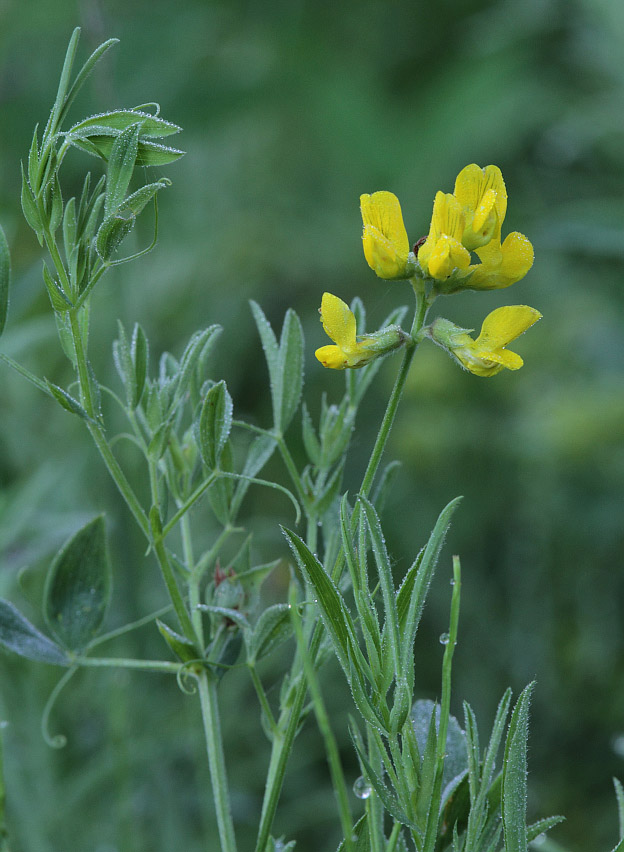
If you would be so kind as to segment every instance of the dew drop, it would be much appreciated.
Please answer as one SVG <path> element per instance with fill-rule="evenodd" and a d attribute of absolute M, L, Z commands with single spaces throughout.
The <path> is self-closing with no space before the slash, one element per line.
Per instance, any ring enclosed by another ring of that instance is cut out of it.
<path fill-rule="evenodd" d="M 450 580 L 450 585 L 453 586 L 455 585 L 455 580 L 453 579 Z"/>
<path fill-rule="evenodd" d="M 439 640 L 442 645 L 448 645 L 450 641 L 450 636 L 448 633 L 444 633 L 440 635 Z"/>
<path fill-rule="evenodd" d="M 361 799 L 365 799 L 369 798 L 372 792 L 372 787 L 364 776 L 360 776 L 355 780 L 353 787 L 354 794 Z"/>
<path fill-rule="evenodd" d="M 612 738 L 611 747 L 615 754 L 620 757 L 624 757 L 624 734 L 620 733 Z"/>

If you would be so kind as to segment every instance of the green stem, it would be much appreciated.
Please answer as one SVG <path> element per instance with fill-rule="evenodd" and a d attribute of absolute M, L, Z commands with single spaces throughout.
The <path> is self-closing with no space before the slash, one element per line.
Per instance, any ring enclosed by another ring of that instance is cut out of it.
<path fill-rule="evenodd" d="M 368 822 L 371 852 L 384 852 L 385 844 L 385 839 L 383 831 L 383 806 L 377 794 L 373 791 L 366 801 L 366 811 L 368 815 Z M 369 760 L 379 777 L 383 777 L 383 771 L 381 757 L 371 732 L 371 727 L 367 722 L 367 735 L 369 755 Z"/>
<path fill-rule="evenodd" d="M 265 789 L 260 825 L 255 852 L 264 852 L 268 839 L 284 779 L 286 766 L 299 725 L 307 688 L 306 680 L 301 676 L 291 705 L 283 709 L 278 722 L 278 728 L 284 731 L 283 737 L 273 738 L 271 758 Z M 417 304 L 411 332 L 411 339 L 407 345 L 403 360 L 363 480 L 360 493 L 367 495 L 374 479 L 385 447 L 417 345 L 416 339 L 424 324 L 429 305 L 425 297 L 422 282 L 413 281 Z M 312 660 L 316 659 L 323 632 L 322 623 L 316 623 L 308 650 Z M 342 547 L 332 571 L 332 579 L 337 583 L 344 561 L 344 551 Z M 359 517 L 359 504 L 355 506 L 351 524 L 356 524 Z M 297 673 L 293 664 L 290 674 L 293 681 Z"/>
<path fill-rule="evenodd" d="M 72 309 L 69 313 L 71 331 L 75 353 L 80 387 L 81 402 L 91 420 L 86 421 L 89 431 L 104 462 L 118 489 L 145 536 L 150 540 L 150 528 L 148 519 L 115 457 L 105 437 L 102 427 L 97 423 L 93 406 L 86 354 L 84 348 L 76 310 Z"/>
<path fill-rule="evenodd" d="M 461 569 L 459 557 L 453 556 L 453 588 L 449 632 L 443 659 L 442 672 L 442 690 L 440 708 L 440 718 L 436 749 L 436 772 L 427 822 L 423 852 L 433 852 L 437 839 L 442 780 L 446 750 L 446 744 L 450 710 L 451 688 L 452 660 L 457 639 L 459 618 L 461 583 Z"/>
<path fill-rule="evenodd" d="M 162 533 L 164 539 L 192 506 L 213 483 L 218 478 L 218 473 L 213 472 L 196 488 L 190 496 L 163 528 Z"/>
<path fill-rule="evenodd" d="M 178 585 L 164 544 L 162 531 L 160 527 L 160 518 L 158 509 L 154 506 L 150 515 L 152 523 L 152 542 L 161 570 L 162 575 L 175 611 L 185 635 L 192 643 L 198 639 Z"/>
<path fill-rule="evenodd" d="M 377 437 L 362 483 L 360 491 L 364 496 L 368 496 L 389 436 L 411 364 L 418 344 L 416 341 L 425 321 L 428 305 L 422 287 L 415 289 L 417 304 L 409 340 L 406 345 L 403 358 Z"/>
<path fill-rule="evenodd" d="M 198 677 L 198 684 L 204 730 L 206 740 L 207 752 L 221 847 L 221 852 L 236 852 L 236 843 L 231 810 L 221 732 L 216 689 L 217 685 L 215 675 L 209 672 L 202 671 Z"/>
<path fill-rule="evenodd" d="M 333 733 L 322 695 L 313 660 L 308 652 L 299 614 L 294 595 L 295 590 L 293 585 L 290 604 L 291 617 L 298 645 L 302 658 L 308 687 L 311 695 L 318 726 L 323 737 L 339 811 L 344 838 L 344 849 L 348 852 L 353 852 L 353 824 L 349 804 L 347 787 L 335 737 Z"/>
<path fill-rule="evenodd" d="M 181 663 L 156 660 L 143 660 L 128 658 L 106 658 L 84 657 L 75 657 L 72 662 L 73 665 L 85 667 L 125 668 L 154 672 L 167 672 L 176 674 L 180 671 Z"/>
<path fill-rule="evenodd" d="M 256 670 L 255 663 L 248 661 L 247 666 L 262 709 L 273 734 L 277 734 L 277 725 L 266 695 L 264 688 Z"/>

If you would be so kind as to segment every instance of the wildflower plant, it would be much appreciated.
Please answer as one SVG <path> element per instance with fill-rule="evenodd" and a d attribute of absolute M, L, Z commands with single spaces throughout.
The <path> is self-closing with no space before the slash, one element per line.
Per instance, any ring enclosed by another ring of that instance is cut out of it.
<path fill-rule="evenodd" d="M 296 841 L 273 836 L 273 826 L 296 737 L 309 710 L 313 710 L 326 750 L 342 833 L 341 852 L 526 852 L 529 843 L 561 820 L 553 816 L 528 825 L 526 812 L 528 714 L 532 683 L 513 702 L 510 690 L 502 696 L 491 732 L 484 739 L 471 706 L 464 702 L 462 722 L 450 714 L 452 663 L 458 634 L 461 581 L 460 558 L 453 557 L 450 623 L 441 640 L 444 646 L 440 702 L 414 699 L 416 676 L 413 648 L 423 608 L 459 497 L 446 506 L 404 577 L 396 582 L 383 531 L 383 499 L 391 467 L 382 468 L 382 458 L 411 363 L 421 342 L 433 341 L 474 376 L 487 377 L 523 366 L 521 357 L 505 348 L 541 317 L 537 310 L 520 304 L 499 308 L 486 316 L 479 336 L 429 312 L 439 296 L 467 289 L 506 288 L 522 278 L 534 262 L 531 244 L 521 233 L 501 238 L 508 197 L 499 168 L 468 165 L 458 176 L 453 193 L 436 194 L 430 230 L 411 250 L 398 199 L 390 191 L 361 196 L 366 263 L 383 280 L 408 281 L 416 301 L 409 332 L 400 328 L 408 310 L 393 311 L 377 331 L 365 331 L 365 309 L 357 297 L 350 306 L 329 292 L 321 296 L 321 321 L 332 343 L 318 348 L 315 356 L 325 367 L 345 371 L 345 393 L 336 405 L 323 400 L 318 425 L 302 400 L 305 345 L 299 317 L 289 309 L 278 337 L 258 304 L 251 305 L 268 368 L 273 422 L 263 427 L 241 420 L 225 382 L 211 374 L 210 353 L 222 329 L 213 324 L 192 334 L 179 360 L 164 352 L 155 371 L 148 338 L 138 322 L 128 331 L 121 323 L 111 351 L 121 386 L 103 388 L 89 359 L 90 298 L 111 267 L 135 260 L 157 243 L 158 195 L 171 184 L 159 171 L 184 154 L 162 141 L 179 131 L 153 104 L 106 112 L 69 123 L 70 106 L 94 66 L 116 40 L 102 43 L 73 77 L 79 30 L 70 41 L 54 106 L 42 133 L 36 127 L 21 179 L 23 213 L 45 252 L 42 271 L 61 346 L 75 373 L 75 383 L 65 388 L 35 374 L 3 353 L 1 359 L 83 424 L 144 539 L 149 562 L 158 568 L 169 603 L 161 610 L 106 634 L 104 628 L 115 570 L 108 556 L 106 518 L 99 514 L 74 533 L 51 561 L 43 594 L 41 627 L 33 624 L 9 601 L 0 601 L 0 643 L 12 653 L 64 670 L 44 717 L 73 673 L 84 667 L 115 667 L 167 673 L 199 700 L 221 851 L 239 849 L 228 784 L 226 748 L 221 733 L 221 681 L 233 667 L 245 667 L 258 697 L 257 709 L 271 745 L 264 796 L 258 819 L 255 852 L 294 850 Z M 358 492 L 349 495 L 342 486 L 344 465 L 359 409 L 382 361 L 401 352 L 401 364 Z M 350 733 L 361 769 L 358 779 L 346 779 L 322 689 L 323 661 L 334 654 L 354 697 Z M 240 512 L 250 487 L 275 489 L 284 499 L 283 541 L 271 554 L 257 553 Z M 147 623 L 162 636 L 163 658 L 155 660 L 97 656 L 100 645 Z M 81 194 L 68 198 L 63 189 L 63 161 L 71 149 L 92 157 L 99 176 L 86 172 Z M 278 691 L 268 694 L 257 664 L 289 639 L 293 654 Z M 286 600 L 263 608 L 258 589 L 289 553 L 292 560 Z M 140 251 L 125 255 L 126 239 L 138 218 L 153 208 L 154 239 Z M 131 441 L 141 459 L 144 482 L 132 482 L 114 449 L 121 434 Z M 0 230 L 0 331 L 7 318 L 10 269 L 8 244 Z M 102 401 L 104 391 L 125 415 L 128 431 L 112 437 Z M 282 458 L 285 482 L 261 478 L 262 470 L 274 454 Z M 307 461 L 300 465 L 290 442 L 298 414 Z"/>

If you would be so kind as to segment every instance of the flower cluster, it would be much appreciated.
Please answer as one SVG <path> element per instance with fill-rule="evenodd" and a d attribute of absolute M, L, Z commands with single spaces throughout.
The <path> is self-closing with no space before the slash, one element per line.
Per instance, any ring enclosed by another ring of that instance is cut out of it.
<path fill-rule="evenodd" d="M 483 168 L 471 163 L 457 177 L 453 193 L 436 192 L 428 235 L 419 240 L 411 251 L 399 201 L 392 192 L 382 191 L 360 196 L 363 225 L 363 247 L 366 260 L 378 277 L 388 280 L 407 279 L 426 296 L 429 307 L 438 295 L 454 293 L 465 289 L 486 290 L 506 288 L 523 278 L 533 264 L 533 246 L 524 235 L 513 231 L 502 241 L 502 229 L 507 207 L 507 192 L 500 169 L 492 165 Z M 426 336 L 442 347 L 475 376 L 492 376 L 504 368 L 514 370 L 522 366 L 522 359 L 504 348 L 540 318 L 539 312 L 526 306 L 510 306 L 493 311 L 485 320 L 478 338 L 474 341 L 465 330 L 440 317 L 427 327 L 413 330 L 421 337 Z M 336 345 L 322 347 L 315 354 L 327 368 L 359 367 L 417 337 L 385 328 L 374 334 L 357 337 L 354 317 L 343 301 L 325 293 L 321 308 L 322 325 Z M 473 262 L 473 251 L 479 261 Z"/>

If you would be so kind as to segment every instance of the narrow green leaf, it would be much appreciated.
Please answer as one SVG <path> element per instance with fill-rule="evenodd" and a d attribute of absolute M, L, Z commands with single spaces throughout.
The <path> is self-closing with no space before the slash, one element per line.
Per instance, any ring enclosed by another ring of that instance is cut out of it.
<path fill-rule="evenodd" d="M 49 192 L 49 202 L 46 206 L 49 219 L 48 226 L 51 233 L 54 234 L 63 220 L 63 202 L 60 182 L 58 176 L 58 172 L 54 172 L 54 177 L 50 181 L 47 188 Z"/>
<path fill-rule="evenodd" d="M 302 405 L 302 436 L 307 455 L 311 463 L 317 467 L 319 466 L 321 459 L 321 446 L 313 425 L 312 420 L 306 405 L 304 401 Z"/>
<path fill-rule="evenodd" d="M 65 57 L 55 101 L 43 135 L 42 147 L 56 131 L 59 121 L 60 115 L 69 87 L 69 83 L 80 35 L 80 28 L 76 27 L 73 32 L 69 42 Z"/>
<path fill-rule="evenodd" d="M 29 185 L 22 163 L 21 165 L 22 180 L 21 191 L 21 205 L 24 216 L 31 229 L 35 231 L 41 244 L 43 240 L 43 234 L 41 218 L 30 184 Z"/>
<path fill-rule="evenodd" d="M 95 636 L 101 627 L 110 598 L 111 586 L 111 574 L 106 545 L 106 537 L 104 515 L 99 515 L 89 522 L 68 540 L 55 557 L 47 575 L 44 596 L 44 616 L 49 627 L 62 644 L 72 650 L 82 650 Z"/>
<path fill-rule="evenodd" d="M 134 408 L 133 402 L 137 392 L 135 371 L 130 349 L 124 327 L 120 320 L 118 320 L 118 337 L 113 343 L 113 359 L 117 370 L 125 390 L 128 407 Z"/>
<path fill-rule="evenodd" d="M 364 813 L 362 817 L 357 822 L 354 827 L 352 842 L 355 844 L 352 846 L 353 852 L 369 852 L 370 848 L 370 839 L 368 821 L 368 814 Z M 345 852 L 345 841 L 343 840 L 340 844 L 336 852 Z"/>
<path fill-rule="evenodd" d="M 307 581 L 311 584 L 315 592 L 320 612 L 333 644 L 336 655 L 348 678 L 350 674 L 348 612 L 341 594 L 318 560 L 310 551 L 305 543 L 293 532 L 283 527 L 282 530 L 285 535 L 298 564 Z"/>
<path fill-rule="evenodd" d="M 8 313 L 11 266 L 10 261 L 10 253 L 4 230 L 0 226 L 0 336 L 5 326 Z"/>
<path fill-rule="evenodd" d="M 221 454 L 231 431 L 233 404 L 224 380 L 212 386 L 206 395 L 201 411 L 198 423 L 198 443 L 203 462 L 208 469 L 213 470 L 219 466 Z"/>
<path fill-rule="evenodd" d="M 397 595 L 397 609 L 401 643 L 402 663 L 406 670 L 413 659 L 413 645 L 430 585 L 453 513 L 462 498 L 458 497 L 451 501 L 440 514 L 424 550 L 411 567 Z"/>
<path fill-rule="evenodd" d="M 412 828 L 418 832 L 418 827 L 409 819 L 404 811 L 401 807 L 396 795 L 386 785 L 378 774 L 374 770 L 370 763 L 363 747 L 358 737 L 354 736 L 353 728 L 351 728 L 350 733 L 360 761 L 363 770 L 386 810 L 394 819 L 404 825 Z"/>
<path fill-rule="evenodd" d="M 278 373 L 279 347 L 274 333 L 260 306 L 255 301 L 250 301 L 250 304 L 261 340 L 268 368 L 273 409 L 274 414 L 279 411 L 280 405 L 279 389 L 277 381 Z"/>
<path fill-rule="evenodd" d="M 505 745 L 502 782 L 502 817 L 505 847 L 505 852 L 527 852 L 528 838 L 526 820 L 528 717 L 530 698 L 535 683 L 531 683 L 522 692 L 512 713 Z"/>
<path fill-rule="evenodd" d="M 275 604 L 262 612 L 253 630 L 249 644 L 249 660 L 254 662 L 268 655 L 292 635 L 293 629 L 289 604 Z"/>
<path fill-rule="evenodd" d="M 530 842 L 534 840 L 539 836 L 544 834 L 555 826 L 565 821 L 565 817 L 559 815 L 555 815 L 550 817 L 544 818 L 530 825 L 527 830 L 528 841 Z"/>
<path fill-rule="evenodd" d="M 38 175 L 39 161 L 38 130 L 38 124 L 37 124 L 34 131 L 28 158 L 28 179 L 31 185 L 35 183 Z"/>
<path fill-rule="evenodd" d="M 64 650 L 57 645 L 29 622 L 14 605 L 7 601 L 0 599 L 0 645 L 18 655 L 34 661 L 65 666 L 69 665 L 69 661 Z"/>
<path fill-rule="evenodd" d="M 147 140 L 139 140 L 136 161 L 136 166 L 161 166 L 169 164 L 184 156 L 185 152 L 181 150 L 166 146 Z M 103 135 L 86 139 L 69 137 L 74 146 L 94 156 L 106 161 L 110 158 L 115 136 Z"/>
<path fill-rule="evenodd" d="M 71 413 L 75 414 L 86 420 L 92 420 L 87 413 L 77 400 L 76 400 L 65 390 L 45 379 L 46 386 L 54 398 L 58 401 L 61 406 Z"/>
<path fill-rule="evenodd" d="M 133 409 L 137 407 L 141 400 L 145 386 L 149 359 L 149 348 L 147 339 L 145 333 L 140 325 L 136 323 L 133 330 L 130 353 L 134 367 L 135 379 L 135 395 L 132 400 L 131 403 Z"/>
<path fill-rule="evenodd" d="M 43 279 L 54 311 L 61 313 L 66 311 L 73 307 L 72 302 L 65 294 L 57 280 L 50 273 L 44 260 L 43 263 Z"/>
<path fill-rule="evenodd" d="M 191 337 L 182 356 L 175 378 L 175 391 L 172 405 L 176 405 L 186 394 L 196 370 L 200 368 L 208 353 L 222 332 L 222 327 L 214 323 L 207 328 L 194 333 Z"/>
<path fill-rule="evenodd" d="M 94 130 L 93 135 L 100 135 L 100 128 L 110 129 L 115 132 L 121 132 L 137 122 L 141 122 L 141 135 L 156 138 L 163 137 L 177 133 L 181 130 L 179 126 L 138 109 L 125 110 L 121 109 L 91 116 L 77 123 L 70 128 L 68 134 L 79 134 L 84 137 L 89 135 L 83 131 Z"/>
<path fill-rule="evenodd" d="M 202 656 L 192 642 L 182 635 L 174 631 L 166 624 L 157 618 L 156 623 L 158 630 L 173 653 L 183 662 L 189 662 L 194 660 L 201 659 Z"/>
<path fill-rule="evenodd" d="M 483 763 L 481 774 L 484 796 L 491 781 L 496 758 L 502 738 L 511 702 L 512 692 L 510 688 L 508 688 L 501 699 L 498 706 L 489 742 L 486 751 Z"/>
<path fill-rule="evenodd" d="M 478 728 L 476 718 L 472 707 L 464 700 L 464 712 L 465 730 L 468 762 L 470 793 L 471 800 L 474 802 L 476 798 L 480 779 L 480 754 Z"/>
<path fill-rule="evenodd" d="M 76 253 L 76 245 L 78 229 L 78 221 L 76 213 L 76 199 L 72 196 L 68 201 L 65 207 L 63 218 L 63 243 L 66 261 L 69 266 L 72 258 Z"/>
<path fill-rule="evenodd" d="M 117 38 L 110 38 L 98 46 L 93 52 L 81 68 L 64 100 L 63 106 L 59 114 L 59 125 L 62 123 L 74 99 L 97 63 L 108 50 L 119 41 Z"/>
<path fill-rule="evenodd" d="M 279 405 L 275 425 L 282 435 L 286 430 L 298 408 L 301 397 L 304 376 L 303 371 L 304 340 L 302 327 L 298 316 L 290 307 L 286 313 L 279 344 L 279 352 L 277 364 L 277 379 L 279 390 Z"/>
<path fill-rule="evenodd" d="M 118 135 L 113 144 L 109 158 L 106 185 L 106 192 L 104 204 L 104 214 L 107 218 L 117 211 L 125 198 L 137 159 L 140 124 L 136 123 L 131 125 Z"/>
<path fill-rule="evenodd" d="M 121 243 L 134 227 L 136 220 L 136 216 L 129 210 L 127 211 L 119 211 L 111 216 L 104 219 L 98 230 L 95 242 L 97 253 L 104 262 L 109 262 L 113 254 L 119 247 Z"/>
<path fill-rule="evenodd" d="M 385 614 L 385 628 L 389 640 L 390 650 L 396 677 L 400 679 L 404 671 L 400 653 L 399 622 L 391 567 L 379 518 L 374 508 L 367 498 L 362 496 L 360 502 L 363 508 L 370 535 L 381 588 Z"/>

